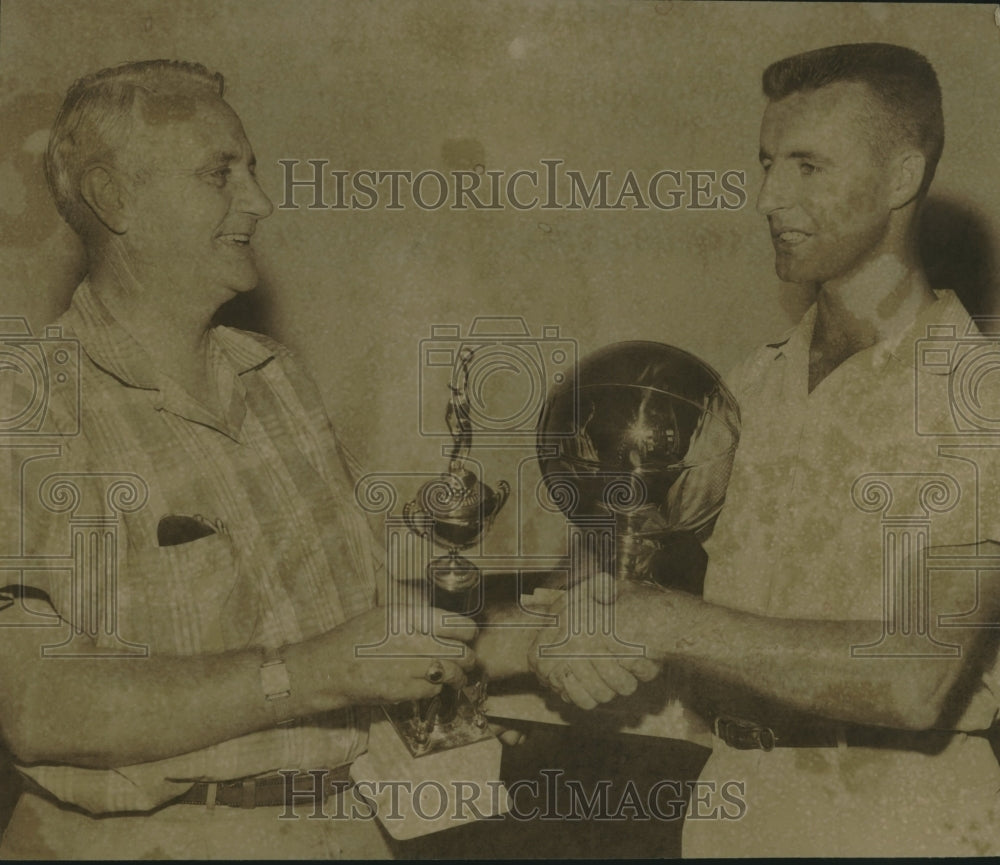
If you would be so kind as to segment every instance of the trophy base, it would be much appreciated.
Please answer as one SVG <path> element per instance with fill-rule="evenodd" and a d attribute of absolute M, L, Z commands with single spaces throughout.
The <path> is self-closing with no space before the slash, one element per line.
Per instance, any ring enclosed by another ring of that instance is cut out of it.
<path fill-rule="evenodd" d="M 355 793 L 368 803 L 387 832 L 396 840 L 408 840 L 462 825 L 477 820 L 500 816 L 508 811 L 507 791 L 499 779 L 502 747 L 498 739 L 492 735 L 477 742 L 414 757 L 388 718 L 376 716 L 369 727 L 369 750 L 352 764 L 351 776 L 355 783 Z"/>
<path fill-rule="evenodd" d="M 482 740 L 494 738 L 482 709 L 482 696 L 485 691 L 485 679 L 457 691 L 446 688 L 436 697 L 420 701 L 383 706 L 384 713 L 413 757 L 422 757 L 431 752 L 442 751 L 473 744 Z"/>

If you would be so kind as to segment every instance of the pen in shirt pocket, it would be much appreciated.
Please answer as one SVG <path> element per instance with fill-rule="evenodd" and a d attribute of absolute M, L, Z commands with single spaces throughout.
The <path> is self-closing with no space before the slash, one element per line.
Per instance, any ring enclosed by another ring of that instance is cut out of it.
<path fill-rule="evenodd" d="M 195 514 L 194 518 L 199 521 L 207 527 L 211 528 L 214 532 L 223 535 L 228 536 L 229 532 L 225 523 L 222 519 L 217 517 L 213 521 L 200 514 Z"/>
<path fill-rule="evenodd" d="M 214 534 L 228 537 L 228 531 L 224 522 L 220 519 L 211 522 L 199 513 L 193 516 L 174 514 L 170 514 L 161 518 L 157 527 L 157 537 L 158 545 L 162 547 L 183 545 Z"/>

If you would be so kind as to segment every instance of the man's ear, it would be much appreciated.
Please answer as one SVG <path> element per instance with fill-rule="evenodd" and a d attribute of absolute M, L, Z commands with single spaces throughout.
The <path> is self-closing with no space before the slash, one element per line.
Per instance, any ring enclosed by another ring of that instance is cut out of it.
<path fill-rule="evenodd" d="M 926 160 L 923 154 L 915 150 L 911 150 L 898 154 L 893 161 L 893 172 L 894 184 L 891 192 L 890 205 L 894 210 L 903 207 L 916 197 L 923 182 Z"/>
<path fill-rule="evenodd" d="M 104 165 L 98 164 L 87 169 L 81 180 L 81 195 L 99 221 L 112 232 L 119 235 L 124 234 L 128 226 L 127 191 L 123 185 L 120 173 Z"/>

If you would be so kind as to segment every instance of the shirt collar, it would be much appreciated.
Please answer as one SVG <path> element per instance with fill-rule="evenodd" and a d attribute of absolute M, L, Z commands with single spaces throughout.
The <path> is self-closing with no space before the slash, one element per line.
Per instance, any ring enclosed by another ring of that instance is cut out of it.
<path fill-rule="evenodd" d="M 211 365 L 217 378 L 222 413 L 218 415 L 188 395 L 169 375 L 169 369 L 158 369 L 153 358 L 116 318 L 93 290 L 88 280 L 84 280 L 76 291 L 70 308 L 59 321 L 77 340 L 95 365 L 127 386 L 150 391 L 156 410 L 165 410 L 194 422 L 210 427 L 237 441 L 246 415 L 246 387 L 242 379 L 244 374 L 264 366 L 276 356 L 270 344 L 231 328 L 220 326 L 209 331 Z"/>
<path fill-rule="evenodd" d="M 87 355 L 97 366 L 129 386 L 151 390 L 163 390 L 163 377 L 151 356 L 118 320 L 93 290 L 86 278 L 75 291 L 70 309 L 58 321 L 74 335 Z M 236 375 L 241 375 L 263 365 L 275 357 L 275 353 L 265 344 L 228 327 L 212 328 L 211 337 Z"/>
<path fill-rule="evenodd" d="M 930 345 L 942 345 L 946 340 L 979 339 L 983 338 L 977 325 L 954 292 L 949 290 L 935 290 L 936 301 L 925 307 L 908 327 L 899 335 L 881 342 L 867 350 L 873 352 L 873 358 L 887 362 L 891 359 L 930 374 L 949 374 L 952 364 L 940 364 L 926 361 L 922 350 L 929 346 L 924 340 L 931 340 Z M 798 323 L 777 340 L 766 345 L 774 352 L 773 358 L 805 358 L 807 363 L 818 306 L 814 302 Z"/>
<path fill-rule="evenodd" d="M 935 290 L 938 300 L 923 309 L 912 324 L 897 339 L 887 342 L 883 351 L 886 356 L 921 372 L 938 375 L 948 375 L 952 370 L 952 363 L 928 362 L 927 349 L 936 345 L 941 348 L 944 342 L 950 358 L 954 353 L 949 349 L 964 339 L 984 339 L 978 327 L 954 292 L 946 290 Z"/>
<path fill-rule="evenodd" d="M 803 356 L 807 358 L 810 346 L 817 313 L 817 306 L 814 302 L 806 311 L 798 323 L 783 334 L 779 339 L 767 344 L 767 348 L 773 350 L 774 359 L 785 357 L 797 358 Z"/>

